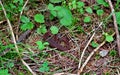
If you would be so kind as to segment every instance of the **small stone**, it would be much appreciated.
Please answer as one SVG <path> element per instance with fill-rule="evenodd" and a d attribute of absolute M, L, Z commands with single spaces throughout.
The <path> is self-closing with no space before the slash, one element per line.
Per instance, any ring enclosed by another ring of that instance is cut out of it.
<path fill-rule="evenodd" d="M 106 50 L 103 50 L 99 52 L 99 55 L 103 57 L 105 57 L 108 53 L 110 51 Z"/>

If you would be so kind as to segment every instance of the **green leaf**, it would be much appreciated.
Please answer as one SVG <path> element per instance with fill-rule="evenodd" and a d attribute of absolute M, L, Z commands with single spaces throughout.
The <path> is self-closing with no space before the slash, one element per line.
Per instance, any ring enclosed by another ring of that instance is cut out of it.
<path fill-rule="evenodd" d="M 42 50 L 45 48 L 45 47 L 41 41 L 37 41 L 36 44 L 37 44 L 39 49 Z"/>
<path fill-rule="evenodd" d="M 80 14 L 84 14 L 84 9 L 82 8 L 80 8 L 79 11 Z"/>
<path fill-rule="evenodd" d="M 21 20 L 23 23 L 27 23 L 30 22 L 29 18 L 28 18 L 25 16 L 21 16 Z"/>
<path fill-rule="evenodd" d="M 50 10 L 54 10 L 54 5 L 50 3 L 48 5 L 48 9 Z"/>
<path fill-rule="evenodd" d="M 96 5 L 95 5 L 93 9 L 96 10 L 100 9 L 100 6 Z"/>
<path fill-rule="evenodd" d="M 58 27 L 55 26 L 51 26 L 50 29 L 52 34 L 57 34 L 59 30 Z"/>
<path fill-rule="evenodd" d="M 86 11 L 91 14 L 92 12 L 93 14 L 92 8 L 88 7 L 87 6 Z"/>
<path fill-rule="evenodd" d="M 57 16 L 57 12 L 52 10 L 50 12 L 55 18 Z"/>
<path fill-rule="evenodd" d="M 48 72 L 50 69 L 48 65 L 48 62 L 44 62 L 40 68 L 39 69 L 40 72 Z"/>
<path fill-rule="evenodd" d="M 108 7 L 110 5 L 106 2 L 104 1 L 106 0 L 97 0 L 98 5 L 99 4 L 102 4 L 103 6 Z"/>
<path fill-rule="evenodd" d="M 14 63 L 12 62 L 11 62 L 7 64 L 7 67 L 10 68 L 14 67 Z"/>
<path fill-rule="evenodd" d="M 37 28 L 37 33 L 39 34 L 43 33 L 41 34 L 45 34 L 47 31 L 47 30 L 45 25 L 40 26 L 42 27 Z"/>
<path fill-rule="evenodd" d="M 97 46 L 98 48 L 99 44 L 93 41 L 91 43 L 92 47 L 96 48 Z"/>
<path fill-rule="evenodd" d="M 34 20 L 39 23 L 44 23 L 45 21 L 44 20 L 44 16 L 41 14 L 37 14 L 34 16 Z"/>
<path fill-rule="evenodd" d="M 105 40 L 108 42 L 112 42 L 114 40 L 113 36 L 108 34 L 108 33 L 103 34 L 105 35 Z"/>
<path fill-rule="evenodd" d="M 23 5 L 24 1 L 23 0 L 19 0 L 19 4 L 22 5 Z"/>
<path fill-rule="evenodd" d="M 80 1 L 78 2 L 77 3 L 77 7 L 79 8 L 84 7 L 85 3 L 84 5 L 84 2 Z"/>
<path fill-rule="evenodd" d="M 105 2 L 105 0 L 97 0 L 97 3 L 100 4 L 104 4 Z"/>
<path fill-rule="evenodd" d="M 33 29 L 34 26 L 32 22 L 28 22 L 28 23 L 23 24 L 22 23 L 21 28 L 23 31 Z"/>
<path fill-rule="evenodd" d="M 118 23 L 120 26 L 120 12 L 116 12 L 115 14 L 116 14 L 117 25 Z"/>
<path fill-rule="evenodd" d="M 0 75 L 11 75 L 8 73 L 8 69 L 2 69 L 4 70 L 0 70 Z"/>
<path fill-rule="evenodd" d="M 17 7 L 15 5 L 11 3 L 10 5 L 9 3 L 9 5 L 11 9 L 15 9 Z"/>
<path fill-rule="evenodd" d="M 67 18 L 64 18 L 60 19 L 60 21 L 61 25 L 66 26 L 70 26 L 72 23 L 73 22 L 69 19 Z"/>
<path fill-rule="evenodd" d="M 49 5 L 49 9 L 51 14 L 55 17 L 59 18 L 61 25 L 65 26 L 69 26 L 73 24 L 73 17 L 71 12 L 68 8 L 60 6 L 57 6 L 53 7 L 50 3 Z M 51 10 L 51 8 L 52 8 L 52 9 Z M 66 22 L 66 20 L 67 20 L 67 21 Z"/>
<path fill-rule="evenodd" d="M 90 16 L 88 16 L 84 18 L 84 22 L 87 23 L 91 21 L 91 20 Z"/>
<path fill-rule="evenodd" d="M 59 3 L 65 0 L 48 0 L 52 3 Z"/>
<path fill-rule="evenodd" d="M 13 3 L 16 3 L 20 0 L 13 0 Z"/>
<path fill-rule="evenodd" d="M 50 14 L 49 18 L 51 21 L 56 17 L 54 16 L 51 14 Z"/>
<path fill-rule="evenodd" d="M 97 10 L 97 15 L 99 16 L 103 15 L 104 11 L 102 9 L 98 9 L 100 10 Z"/>
<path fill-rule="evenodd" d="M 64 26 L 68 26 L 72 25 L 73 21 L 73 17 L 71 11 L 68 9 L 64 7 L 61 7 L 61 9 L 59 8 L 61 10 L 58 10 L 58 16 L 56 16 L 60 19 L 60 23 Z"/>
<path fill-rule="evenodd" d="M 108 42 L 112 42 L 114 40 L 112 36 L 111 35 L 107 35 L 106 38 L 107 43 Z"/>
<path fill-rule="evenodd" d="M 109 55 L 112 56 L 112 57 L 117 55 L 117 51 L 115 50 L 110 50 Z"/>
<path fill-rule="evenodd" d="M 72 8 L 75 9 L 77 8 L 77 5 L 76 0 L 73 0 L 72 3 Z"/>
<path fill-rule="evenodd" d="M 49 45 L 49 43 L 48 42 L 44 42 L 43 45 L 46 46 L 44 45 Z"/>

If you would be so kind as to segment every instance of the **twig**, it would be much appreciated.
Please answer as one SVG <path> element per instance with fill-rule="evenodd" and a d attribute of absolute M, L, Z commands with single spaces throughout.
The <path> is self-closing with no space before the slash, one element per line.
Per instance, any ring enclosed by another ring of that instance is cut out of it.
<path fill-rule="evenodd" d="M 78 74 L 74 74 L 66 73 L 56 73 L 52 75 L 76 75 Z"/>
<path fill-rule="evenodd" d="M 115 29 L 114 27 L 115 30 L 117 42 L 117 46 L 119 54 L 120 57 L 120 39 L 119 34 L 118 27 L 116 19 L 114 7 L 113 6 L 111 0 L 107 0 L 110 6 L 113 17 L 114 23 L 114 25 Z"/>
<path fill-rule="evenodd" d="M 28 69 L 32 74 L 32 75 L 36 75 L 36 73 L 32 71 L 32 70 L 28 65 L 22 58 L 21 60 L 22 62 Z"/>
<path fill-rule="evenodd" d="M 23 11 L 29 1 L 30 0 L 27 0 L 23 6 L 21 11 L 20 14 L 18 24 L 16 32 L 18 33 L 19 29 L 20 21 Z M 18 37 L 17 38 L 18 40 Z"/>
<path fill-rule="evenodd" d="M 103 41 L 101 44 L 90 53 L 86 60 L 78 71 L 78 75 L 82 72 L 84 68 L 90 59 L 94 54 L 95 52 L 99 50 L 99 48 L 103 46 L 104 45 L 106 41 Z M 113 36 L 115 33 L 112 34 L 112 35 Z"/>
<path fill-rule="evenodd" d="M 91 37 L 87 44 L 83 50 L 83 51 L 80 58 L 78 68 L 78 70 L 81 66 L 82 59 L 84 55 L 86 50 L 93 38 L 95 34 L 95 32 L 94 32 Z"/>
<path fill-rule="evenodd" d="M 20 58 L 20 59 L 22 62 L 28 69 L 33 75 L 36 75 L 32 70 L 27 64 L 21 57 L 20 54 L 16 41 L 15 37 L 12 26 L 9 19 L 8 18 L 4 7 L 1 1 L 1 0 L 0 1 L 0 5 L 1 5 L 6 19 L 11 33 L 12 37 L 15 47 L 16 51 L 18 54 Z"/>
<path fill-rule="evenodd" d="M 16 41 L 15 36 L 13 32 L 13 30 L 10 22 L 7 16 L 6 12 L 2 3 L 1 0 L 0 1 L 0 3 L 1 5 L 5 16 L 10 30 L 13 40 L 15 47 L 17 52 L 19 53 L 19 52 Z"/>
<path fill-rule="evenodd" d="M 93 38 L 95 34 L 95 31 L 96 29 L 93 30 L 94 32 L 87 44 L 83 50 L 83 51 L 79 60 L 78 70 L 81 66 L 82 60 L 82 59 L 84 55 L 86 50 Z M 102 21 L 97 28 L 98 29 L 103 23 Z"/>
<path fill-rule="evenodd" d="M 117 71 L 118 75 L 120 75 L 120 72 L 117 68 Z"/>
<path fill-rule="evenodd" d="M 0 25 L 1 24 L 6 21 L 4 20 L 2 21 L 0 21 Z"/>

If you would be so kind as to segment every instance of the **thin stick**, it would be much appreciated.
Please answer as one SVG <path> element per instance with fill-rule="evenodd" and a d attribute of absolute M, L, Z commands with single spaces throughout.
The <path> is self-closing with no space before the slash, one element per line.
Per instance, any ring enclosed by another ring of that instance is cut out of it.
<path fill-rule="evenodd" d="M 1 0 L 0 1 L 0 3 L 1 5 L 5 16 L 10 30 L 13 40 L 15 47 L 16 51 L 19 53 L 18 47 L 16 42 L 15 35 L 14 35 L 12 27 L 10 22 L 7 16 L 6 12 L 2 3 Z"/>
<path fill-rule="evenodd" d="M 79 75 L 83 70 L 86 65 L 90 59 L 99 48 L 105 44 L 105 41 L 103 41 L 97 48 L 92 51 L 84 63 L 81 67 L 79 71 L 78 72 Z"/>
<path fill-rule="evenodd" d="M 81 66 L 82 60 L 82 59 L 84 55 L 86 50 L 93 38 L 95 34 L 95 31 L 96 29 L 93 30 L 94 32 L 87 44 L 83 50 L 83 51 L 79 60 L 78 70 Z M 98 29 L 103 23 L 102 21 L 97 28 Z"/>
<path fill-rule="evenodd" d="M 94 54 L 95 52 L 99 50 L 99 48 L 103 46 L 104 45 L 106 41 L 103 41 L 100 45 L 91 52 L 86 60 L 78 71 L 78 75 L 82 72 L 84 68 L 87 64 L 90 59 Z M 115 33 L 112 34 L 112 35 L 113 36 Z"/>
<path fill-rule="evenodd" d="M 22 58 L 21 59 L 20 53 L 18 49 L 18 48 L 15 37 L 12 26 L 9 19 L 8 18 L 4 7 L 1 1 L 1 0 L 0 1 L 0 5 L 1 5 L 5 16 L 10 30 L 12 37 L 15 47 L 16 50 L 20 58 L 20 59 L 22 62 L 28 69 L 33 75 L 36 75 L 32 70 Z"/>
<path fill-rule="evenodd" d="M 117 43 L 118 53 L 119 51 L 119 57 L 120 55 L 120 39 L 119 34 L 118 27 L 116 19 L 114 7 L 113 6 L 111 0 L 107 0 L 110 6 L 113 17 L 114 23 L 114 27 L 116 35 Z"/>
<path fill-rule="evenodd" d="M 120 73 L 118 69 L 117 70 L 118 75 L 120 75 Z"/>
<path fill-rule="evenodd" d="M 32 74 L 32 75 L 36 75 L 36 73 L 32 71 L 32 70 L 28 65 L 22 58 L 21 60 L 22 62 L 28 69 Z"/>
<path fill-rule="evenodd" d="M 18 33 L 19 29 L 20 21 L 20 19 L 23 13 L 23 11 L 29 1 L 30 0 L 27 0 L 23 6 L 21 11 L 20 14 L 18 24 L 16 32 Z M 18 41 L 18 37 L 17 35 L 17 39 Z"/>
<path fill-rule="evenodd" d="M 82 59 L 84 55 L 86 50 L 93 38 L 95 34 L 95 32 L 94 32 L 91 37 L 87 44 L 83 50 L 83 51 L 80 58 L 79 62 L 78 69 L 81 67 Z"/>

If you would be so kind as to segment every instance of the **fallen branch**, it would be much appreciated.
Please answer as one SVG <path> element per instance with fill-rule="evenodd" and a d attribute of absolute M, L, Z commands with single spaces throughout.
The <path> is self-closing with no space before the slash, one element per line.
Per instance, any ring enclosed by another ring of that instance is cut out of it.
<path fill-rule="evenodd" d="M 103 41 L 101 44 L 90 53 L 86 60 L 78 71 L 78 75 L 80 75 L 80 72 L 81 74 L 84 68 L 87 64 L 90 59 L 94 54 L 95 52 L 99 50 L 99 48 L 103 46 L 104 45 L 106 41 Z M 113 37 L 115 33 L 113 33 L 112 35 Z"/>
<path fill-rule="evenodd" d="M 86 50 L 93 38 L 95 34 L 95 32 L 94 32 L 91 37 L 87 44 L 83 50 L 80 58 L 79 61 L 78 69 L 81 67 L 82 59 L 84 55 Z"/>
<path fill-rule="evenodd" d="M 56 73 L 52 75 L 76 75 L 78 74 L 74 74 L 66 73 Z"/>
<path fill-rule="evenodd" d="M 81 66 L 82 60 L 82 59 L 84 55 L 86 50 L 93 38 L 95 34 L 95 30 L 97 29 L 95 29 L 92 31 L 94 32 L 89 40 L 87 44 L 83 50 L 83 51 L 79 60 L 78 70 Z M 97 30 L 103 23 L 103 22 L 102 22 L 98 25 Z"/>
<path fill-rule="evenodd" d="M 119 34 L 118 27 L 116 19 L 114 7 L 113 6 L 111 0 L 107 0 L 110 6 L 113 17 L 114 23 L 114 25 L 115 29 L 114 27 L 115 30 L 117 42 L 117 46 L 119 54 L 120 57 L 120 39 Z"/>
<path fill-rule="evenodd" d="M 1 0 L 0 1 L 0 5 L 1 5 L 6 19 L 10 30 L 10 32 L 12 36 L 13 41 L 15 46 L 16 51 L 18 54 L 20 58 L 20 59 L 22 62 L 28 69 L 33 75 L 35 75 L 37 74 L 32 71 L 32 70 L 27 64 L 21 57 L 20 54 L 16 41 L 15 37 L 12 26 L 9 19 L 8 18 L 4 7 L 1 1 Z"/>

